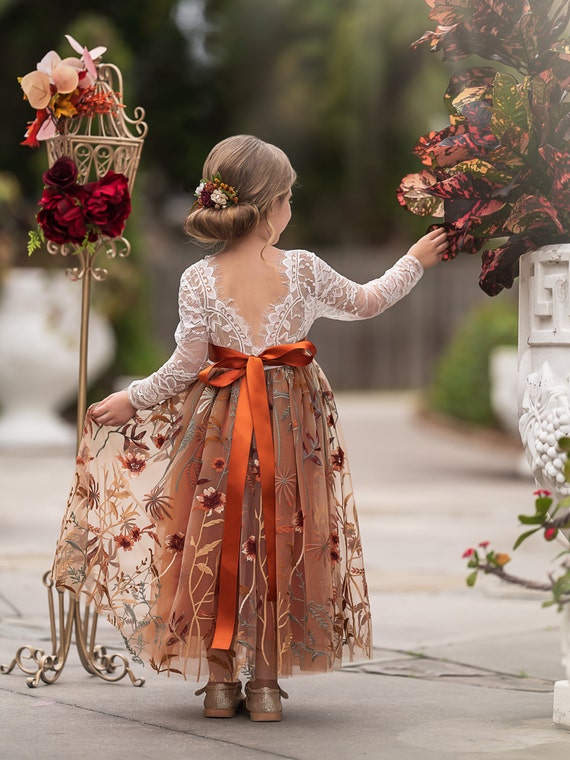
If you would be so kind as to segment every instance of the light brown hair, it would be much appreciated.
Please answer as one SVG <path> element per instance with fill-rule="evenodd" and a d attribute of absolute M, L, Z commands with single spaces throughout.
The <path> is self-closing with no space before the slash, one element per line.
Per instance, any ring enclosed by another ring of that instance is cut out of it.
<path fill-rule="evenodd" d="M 238 238 L 251 232 L 265 219 L 273 203 L 284 196 L 290 189 L 296 178 L 296 174 L 287 156 L 280 148 L 249 135 L 238 135 L 226 139 L 217 144 L 210 152 L 204 163 L 202 177 L 208 179 L 219 173 L 223 182 L 235 188 L 239 199 L 237 204 L 230 204 L 222 209 L 194 206 L 185 221 L 185 231 L 199 242 L 213 244 Z M 269 229 L 270 239 L 273 233 Z"/>

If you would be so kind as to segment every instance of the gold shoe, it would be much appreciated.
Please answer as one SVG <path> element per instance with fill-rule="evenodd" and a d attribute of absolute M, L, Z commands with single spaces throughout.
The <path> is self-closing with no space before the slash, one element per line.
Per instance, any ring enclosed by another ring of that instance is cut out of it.
<path fill-rule="evenodd" d="M 282 717 L 282 712 L 281 697 L 288 699 L 288 694 L 280 688 L 261 687 L 257 689 L 252 688 L 248 682 L 245 687 L 246 698 L 245 701 L 245 708 L 249 715 L 251 721 L 281 721 Z"/>
<path fill-rule="evenodd" d="M 208 683 L 202 688 L 195 692 L 197 696 L 205 693 L 204 706 L 204 717 L 213 718 L 233 718 L 243 701 L 243 697 L 241 691 L 241 684 L 238 680 L 237 682 L 214 682 Z"/>

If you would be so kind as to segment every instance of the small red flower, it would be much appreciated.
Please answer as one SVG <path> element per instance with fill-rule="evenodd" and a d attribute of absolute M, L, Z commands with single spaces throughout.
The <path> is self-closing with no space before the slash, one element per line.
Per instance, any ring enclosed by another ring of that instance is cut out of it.
<path fill-rule="evenodd" d="M 302 533 L 304 525 L 304 518 L 303 511 L 300 509 L 293 514 L 292 522 L 295 532 Z"/>
<path fill-rule="evenodd" d="M 142 532 L 140 528 L 136 526 L 131 529 L 131 530 L 129 534 L 130 538 L 135 542 L 136 542 L 140 541 L 142 536 Z"/>
<path fill-rule="evenodd" d="M 246 557 L 247 561 L 253 562 L 256 557 L 256 541 L 255 536 L 251 535 L 242 545 L 242 552 Z"/>
<path fill-rule="evenodd" d="M 196 497 L 198 502 L 202 505 L 199 508 L 207 512 L 207 516 L 211 515 L 213 511 L 220 513 L 224 511 L 226 499 L 226 495 L 222 492 L 218 491 L 213 487 L 206 488 L 201 495 Z"/>
<path fill-rule="evenodd" d="M 544 497 L 546 498 L 551 496 L 552 492 L 547 489 L 539 489 L 535 491 L 534 491 L 533 495 L 539 497 Z"/>
<path fill-rule="evenodd" d="M 330 533 L 329 540 L 330 557 L 333 564 L 337 563 L 341 559 L 340 550 L 340 544 L 338 532 L 335 530 Z"/>
<path fill-rule="evenodd" d="M 180 553 L 183 551 L 185 542 L 185 534 L 179 531 L 174 534 L 167 535 L 165 542 L 166 549 L 170 552 L 174 554 Z"/>
<path fill-rule="evenodd" d="M 218 472 L 222 472 L 224 469 L 226 462 L 226 460 L 222 457 L 215 457 L 213 460 L 211 465 L 214 470 Z"/>
<path fill-rule="evenodd" d="M 166 436 L 162 434 L 156 434 L 151 437 L 151 438 L 153 442 L 157 449 L 161 449 L 164 444 L 167 440 Z"/>
<path fill-rule="evenodd" d="M 133 545 L 134 545 L 134 541 L 130 534 L 128 535 L 123 534 L 115 537 L 114 536 L 114 540 L 119 547 L 126 551 L 132 551 Z"/>
<path fill-rule="evenodd" d="M 463 553 L 462 558 L 469 558 L 473 556 L 474 554 L 474 550 L 473 548 L 469 548 Z"/>
<path fill-rule="evenodd" d="M 485 549 L 490 545 L 490 541 L 484 541 L 479 543 L 479 547 Z"/>
<path fill-rule="evenodd" d="M 554 540 L 556 538 L 558 531 L 558 529 L 554 527 L 551 526 L 544 529 L 544 536 L 545 540 L 550 541 Z"/>
<path fill-rule="evenodd" d="M 339 472 L 343 470 L 345 458 L 345 454 L 340 446 L 331 453 L 331 459 L 332 469 Z"/>
<path fill-rule="evenodd" d="M 119 456 L 118 458 L 125 469 L 130 471 L 132 475 L 138 476 L 146 467 L 146 459 L 143 454 L 139 453 L 128 452 L 123 456 Z"/>

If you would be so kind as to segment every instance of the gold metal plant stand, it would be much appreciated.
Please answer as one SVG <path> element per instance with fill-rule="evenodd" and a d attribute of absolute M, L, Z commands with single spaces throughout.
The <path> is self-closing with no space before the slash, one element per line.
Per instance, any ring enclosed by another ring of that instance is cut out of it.
<path fill-rule="evenodd" d="M 114 108 L 108 113 L 71 118 L 66 121 L 63 133 L 46 141 L 49 166 L 62 156 L 68 156 L 74 160 L 78 168 L 78 181 L 82 183 L 101 178 L 110 170 L 127 175 L 131 195 L 147 128 L 142 107 L 135 109 L 133 119 L 126 116 L 123 104 L 123 84 L 120 70 L 112 64 L 98 64 L 98 76 L 95 87 L 98 92 L 114 101 Z M 49 570 L 42 578 L 47 590 L 51 639 L 51 652 L 25 645 L 19 648 L 10 664 L 0 666 L 0 673 L 8 675 L 16 666 L 30 677 L 25 681 L 29 687 L 37 687 L 41 681 L 49 685 L 58 680 L 65 666 L 73 639 L 81 662 L 87 672 L 110 682 L 119 681 L 127 675 L 134 686 L 142 686 L 145 680 L 135 676 L 125 655 L 116 653 L 109 655 L 104 647 L 96 644 L 98 615 L 69 593 L 55 588 Z M 72 245 L 59 245 L 49 242 L 47 247 L 50 254 L 66 256 L 72 254 L 78 263 L 66 271 L 72 281 L 81 281 L 82 285 L 77 416 L 77 450 L 80 446 L 86 409 L 89 318 L 92 280 L 102 282 L 107 276 L 107 269 L 94 265 L 98 256 L 104 252 L 109 258 L 129 256 L 131 244 L 123 237 L 112 239 L 100 238 L 94 251 Z"/>

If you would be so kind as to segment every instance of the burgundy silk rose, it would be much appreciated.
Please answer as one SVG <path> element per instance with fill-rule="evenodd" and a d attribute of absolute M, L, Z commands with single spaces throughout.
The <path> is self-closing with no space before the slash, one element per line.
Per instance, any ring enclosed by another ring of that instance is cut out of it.
<path fill-rule="evenodd" d="M 76 184 L 77 174 L 77 168 L 73 160 L 65 156 L 58 159 L 43 175 L 43 181 L 46 186 L 55 188 L 64 189 Z"/>
<path fill-rule="evenodd" d="M 72 243 L 81 244 L 85 239 L 88 231 L 82 208 L 82 203 L 86 194 L 82 186 L 76 185 L 67 188 L 63 191 L 48 187 L 44 191 L 40 201 L 42 208 L 37 216 L 38 223 L 46 239 L 58 244 Z"/>
<path fill-rule="evenodd" d="M 124 175 L 109 171 L 102 179 L 97 182 L 89 184 L 85 186 L 89 193 L 85 203 L 85 211 L 86 217 L 90 223 L 100 227 L 101 234 L 111 237 L 117 237 L 122 233 L 127 219 L 131 211 L 131 203 L 127 180 Z"/>
<path fill-rule="evenodd" d="M 39 202 L 41 209 L 37 216 L 38 225 L 44 238 L 60 245 L 69 243 L 78 245 L 92 243 L 101 235 L 113 238 L 121 235 L 131 210 L 131 204 L 127 178 L 122 174 L 110 171 L 99 180 L 82 185 L 77 182 L 77 168 L 72 159 L 64 156 L 58 159 L 49 170 L 44 173 L 43 179 L 46 186 Z"/>

